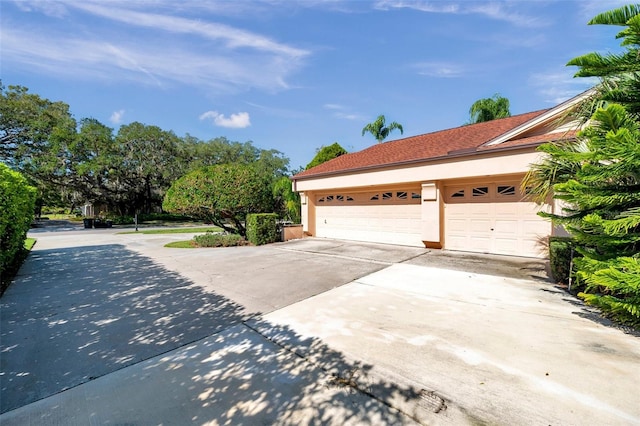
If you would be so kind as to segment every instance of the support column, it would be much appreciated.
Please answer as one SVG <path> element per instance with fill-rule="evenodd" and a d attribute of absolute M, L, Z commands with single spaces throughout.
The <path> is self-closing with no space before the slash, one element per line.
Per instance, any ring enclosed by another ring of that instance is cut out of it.
<path fill-rule="evenodd" d="M 422 184 L 421 211 L 421 237 L 426 247 L 433 248 L 442 248 L 441 234 L 442 235 L 441 229 L 443 222 L 441 217 L 442 207 L 441 209 L 442 198 L 440 193 L 440 189 L 437 182 L 428 182 Z"/>

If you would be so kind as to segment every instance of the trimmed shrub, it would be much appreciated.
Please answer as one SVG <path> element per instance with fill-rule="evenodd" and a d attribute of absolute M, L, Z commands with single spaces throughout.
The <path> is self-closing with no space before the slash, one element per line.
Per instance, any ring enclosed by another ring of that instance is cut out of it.
<path fill-rule="evenodd" d="M 134 218 L 135 217 L 126 215 L 118 216 L 108 215 L 107 218 L 115 225 L 123 225 L 134 224 Z"/>
<path fill-rule="evenodd" d="M 574 276 L 575 278 L 574 271 L 571 271 L 571 266 L 572 258 L 581 257 L 583 256 L 575 250 L 576 246 L 575 240 L 570 237 L 558 237 L 554 236 L 549 238 L 549 256 L 551 273 L 553 278 L 556 282 L 567 284 L 569 283 L 569 278 Z"/>
<path fill-rule="evenodd" d="M 246 225 L 248 241 L 255 245 L 260 245 L 272 243 L 278 241 L 279 237 L 277 227 L 277 215 L 274 213 L 262 213 L 260 214 L 253 214 L 247 215 Z"/>
<path fill-rule="evenodd" d="M 175 222 L 182 222 L 194 220 L 191 217 L 183 215 L 178 214 L 164 213 L 142 213 L 138 215 L 138 219 L 139 223 L 146 222 L 156 221 Z M 133 216 L 132 218 L 132 222 L 133 224 Z"/>
<path fill-rule="evenodd" d="M 241 236 L 237 234 L 224 234 L 206 232 L 208 233 L 201 235 L 194 236 L 193 241 L 197 247 L 225 247 L 238 246 L 247 244 L 247 241 Z"/>
<path fill-rule="evenodd" d="M 0 276 L 15 262 L 24 248 L 26 236 L 34 217 L 36 194 L 36 189 L 28 185 L 26 180 L 20 173 L 13 171 L 0 162 Z"/>

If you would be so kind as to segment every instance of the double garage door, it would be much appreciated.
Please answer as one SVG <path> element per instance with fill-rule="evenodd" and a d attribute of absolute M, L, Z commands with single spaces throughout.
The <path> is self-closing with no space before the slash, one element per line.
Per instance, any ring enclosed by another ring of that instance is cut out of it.
<path fill-rule="evenodd" d="M 544 241 L 551 231 L 551 224 L 536 214 L 541 208 L 534 203 L 523 201 L 519 181 L 466 184 L 443 186 L 444 208 L 440 223 L 443 227 L 444 249 L 532 257 L 545 257 Z M 320 237 L 416 246 L 424 247 L 421 235 L 422 223 L 421 188 L 406 188 L 355 193 L 341 192 L 318 194 L 315 200 L 315 235 Z"/>
<path fill-rule="evenodd" d="M 421 194 L 419 188 L 405 188 L 407 189 L 384 190 L 372 192 L 346 193 L 337 192 L 317 195 L 316 200 L 316 206 L 315 211 L 316 235 L 320 237 L 417 246 L 423 246 L 420 235 L 421 213 Z"/>
<path fill-rule="evenodd" d="M 551 223 L 537 215 L 541 208 L 535 203 L 522 201 L 523 197 L 518 180 L 513 182 L 486 183 L 463 185 L 454 185 L 445 187 L 445 248 L 455 250 L 533 257 L 545 257 L 544 241 L 551 231 Z"/>

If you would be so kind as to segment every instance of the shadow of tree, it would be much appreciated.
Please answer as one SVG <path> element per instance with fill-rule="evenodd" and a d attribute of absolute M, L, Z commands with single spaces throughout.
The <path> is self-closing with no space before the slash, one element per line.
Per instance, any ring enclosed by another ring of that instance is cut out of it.
<path fill-rule="evenodd" d="M 187 279 L 118 244 L 39 251 L 33 252 L 14 283 L 1 299 L 1 344 L 2 348 L 0 386 L 2 392 L 1 411 L 5 412 L 140 361 L 203 338 L 244 319 L 242 307 L 218 295 L 204 292 Z"/>
<path fill-rule="evenodd" d="M 392 382 L 371 374 L 372 366 L 353 361 L 314 338 L 302 338 L 292 329 L 255 319 L 245 323 L 249 315 L 243 306 L 217 294 L 206 292 L 189 280 L 120 245 L 106 245 L 34 252 L 15 283 L 2 299 L 1 383 L 3 424 L 18 424 L 27 417 L 52 423 L 83 422 L 90 423 L 143 424 L 404 424 L 446 414 L 446 402 L 435 394 Z M 83 409 L 74 409 L 75 404 L 83 404 Z"/>
<path fill-rule="evenodd" d="M 603 326 L 620 330 L 626 334 L 635 336 L 636 337 L 640 337 L 640 330 L 611 319 L 605 316 L 605 313 L 596 307 L 590 306 L 576 296 L 572 295 L 565 290 L 566 296 L 562 300 L 580 309 L 571 313 L 577 316 L 586 319 Z"/>

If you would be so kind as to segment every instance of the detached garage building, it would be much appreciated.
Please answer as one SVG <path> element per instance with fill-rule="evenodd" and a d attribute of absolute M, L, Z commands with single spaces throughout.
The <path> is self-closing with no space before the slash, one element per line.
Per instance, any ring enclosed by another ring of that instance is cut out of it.
<path fill-rule="evenodd" d="M 526 188 L 521 188 L 521 182 L 530 165 L 540 159 L 535 147 L 545 142 L 565 140 L 575 137 L 575 123 L 562 121 L 567 111 L 583 98 L 585 93 L 554 108 L 377 144 L 359 152 L 344 155 L 293 176 L 294 190 L 301 194 L 303 229 L 308 236 L 396 244 L 476 252 L 534 257 L 546 257 L 546 239 L 552 232 L 552 224 L 536 215 L 539 210 L 552 211 L 553 205 L 538 205 L 525 199 Z"/>

